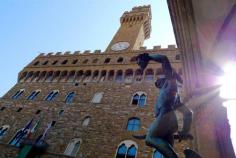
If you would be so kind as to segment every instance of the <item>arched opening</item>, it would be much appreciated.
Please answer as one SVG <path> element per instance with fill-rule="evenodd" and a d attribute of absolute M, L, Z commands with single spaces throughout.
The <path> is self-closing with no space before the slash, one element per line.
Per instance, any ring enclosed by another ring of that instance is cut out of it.
<path fill-rule="evenodd" d="M 36 66 L 40 64 L 39 63 L 41 62 L 37 61 L 32 65 Z"/>
<path fill-rule="evenodd" d="M 81 70 L 77 72 L 76 77 L 76 82 L 81 82 L 82 80 L 83 75 L 83 71 Z"/>
<path fill-rule="evenodd" d="M 142 74 L 141 69 L 137 69 L 135 72 L 135 81 L 137 82 L 141 82 L 143 77 Z"/>
<path fill-rule="evenodd" d="M 65 102 L 68 103 L 72 103 L 73 101 L 74 95 L 75 97 L 75 92 L 72 92 L 68 93 L 68 94 L 65 99 Z"/>
<path fill-rule="evenodd" d="M 117 149 L 117 150 L 115 158 L 136 158 L 137 154 L 137 150 L 138 148 L 137 143 L 133 142 L 135 141 L 129 140 L 124 140 L 126 141 L 121 142 Z"/>
<path fill-rule="evenodd" d="M 99 72 L 98 70 L 95 70 L 93 73 L 92 81 L 96 82 L 98 80 Z"/>
<path fill-rule="evenodd" d="M 53 82 L 57 82 L 59 78 L 61 72 L 60 71 L 56 71 L 53 75 L 52 83 Z"/>
<path fill-rule="evenodd" d="M 175 57 L 175 60 L 180 60 L 181 59 L 181 55 L 179 54 L 178 53 Z"/>
<path fill-rule="evenodd" d="M 72 64 L 76 64 L 78 61 L 78 59 L 76 59 L 72 61 Z"/>
<path fill-rule="evenodd" d="M 42 73 L 41 71 L 38 82 L 44 82 L 46 75 L 46 71 L 43 71 Z"/>
<path fill-rule="evenodd" d="M 63 71 L 60 76 L 59 82 L 66 82 L 68 71 Z"/>
<path fill-rule="evenodd" d="M 123 80 L 123 71 L 122 70 L 118 70 L 116 73 L 116 78 L 114 79 L 118 82 L 122 82 Z"/>
<path fill-rule="evenodd" d="M 84 75 L 83 83 L 84 82 L 90 82 L 91 78 L 91 70 L 87 70 Z"/>
<path fill-rule="evenodd" d="M 32 78 L 32 82 L 36 82 L 39 78 L 39 76 L 40 72 L 38 70 L 36 73 L 35 71 Z"/>
<path fill-rule="evenodd" d="M 47 65 L 49 61 L 47 60 L 43 62 L 42 65 Z"/>
<path fill-rule="evenodd" d="M 47 101 L 51 101 L 55 99 L 55 98 L 59 93 L 59 91 L 57 90 L 53 90 L 53 91 L 49 93 L 45 99 Z"/>
<path fill-rule="evenodd" d="M 67 64 L 68 60 L 64 60 L 61 64 L 63 65 Z"/>
<path fill-rule="evenodd" d="M 97 58 L 93 60 L 92 63 L 94 63 L 94 64 L 98 62 L 98 59 Z"/>
<path fill-rule="evenodd" d="M 106 77 L 107 70 L 106 72 L 106 70 L 102 70 L 101 73 L 100 80 L 101 82 L 105 81 Z"/>
<path fill-rule="evenodd" d="M 94 103 L 100 103 L 102 99 L 104 93 L 102 92 L 98 92 L 96 93 L 95 93 L 93 98 L 91 102 Z"/>
<path fill-rule="evenodd" d="M 25 82 L 30 82 L 32 80 L 33 72 L 31 71 L 28 73 L 27 74 L 25 78 Z"/>
<path fill-rule="evenodd" d="M 110 58 L 106 58 L 104 62 L 105 64 L 109 63 L 111 59 Z"/>
<path fill-rule="evenodd" d="M 91 118 L 90 116 L 86 116 L 83 121 L 82 123 L 82 127 L 87 127 L 89 125 Z"/>
<path fill-rule="evenodd" d="M 115 75 L 114 70 L 110 70 L 108 74 L 108 81 L 113 81 L 114 77 L 114 73 Z"/>
<path fill-rule="evenodd" d="M 131 83 L 133 80 L 133 70 L 131 69 L 127 69 L 125 72 L 125 82 L 127 83 Z"/>
<path fill-rule="evenodd" d="M 122 63 L 124 59 L 122 58 L 124 57 L 119 57 L 117 61 L 118 63 Z"/>
<path fill-rule="evenodd" d="M 154 77 L 154 74 L 153 69 L 147 69 L 145 73 L 145 81 L 153 81 Z"/>
<path fill-rule="evenodd" d="M 24 82 L 26 76 L 28 72 L 23 72 L 20 76 L 20 77 L 19 81 L 22 82 Z"/>
<path fill-rule="evenodd" d="M 59 62 L 56 60 L 54 61 L 53 61 L 52 65 L 55 65 Z"/>
<path fill-rule="evenodd" d="M 81 139 L 77 138 L 73 139 L 72 139 L 68 145 L 64 153 L 66 155 L 76 157 L 77 154 L 79 150 L 81 142 Z"/>
<path fill-rule="evenodd" d="M 24 89 L 21 89 L 17 91 L 12 97 L 12 99 L 16 99 L 15 100 L 19 98 L 24 92 Z"/>
<path fill-rule="evenodd" d="M 8 130 L 10 127 L 9 125 L 4 125 L 0 127 L 0 140 L 6 135 Z"/>
<path fill-rule="evenodd" d="M 146 104 L 147 95 L 143 92 L 137 92 L 133 95 L 131 103 L 133 105 L 138 105 L 140 107 L 144 107 Z"/>
<path fill-rule="evenodd" d="M 131 58 L 130 61 L 132 63 L 136 62 L 136 56 L 135 56 Z"/>
<path fill-rule="evenodd" d="M 86 64 L 87 64 L 89 60 L 87 59 L 86 59 L 81 63 Z"/>
<path fill-rule="evenodd" d="M 73 82 L 75 78 L 75 71 L 70 71 L 69 74 L 67 81 L 68 82 Z"/>
<path fill-rule="evenodd" d="M 46 76 L 45 82 L 51 82 L 53 77 L 53 71 L 51 71 L 47 73 Z"/>
<path fill-rule="evenodd" d="M 27 100 L 33 100 L 38 96 L 41 91 L 39 90 L 35 90 L 37 91 L 33 91 L 28 97 Z"/>
<path fill-rule="evenodd" d="M 141 123 L 140 119 L 136 117 L 133 117 L 129 119 L 127 123 L 127 130 L 130 131 L 136 131 L 140 130 L 141 124 Z"/>

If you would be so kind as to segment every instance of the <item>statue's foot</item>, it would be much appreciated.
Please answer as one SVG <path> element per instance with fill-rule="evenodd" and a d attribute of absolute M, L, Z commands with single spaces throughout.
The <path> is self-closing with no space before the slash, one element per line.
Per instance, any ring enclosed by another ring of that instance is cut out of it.
<path fill-rule="evenodd" d="M 198 153 L 190 149 L 186 149 L 184 150 L 185 158 L 202 158 Z"/>

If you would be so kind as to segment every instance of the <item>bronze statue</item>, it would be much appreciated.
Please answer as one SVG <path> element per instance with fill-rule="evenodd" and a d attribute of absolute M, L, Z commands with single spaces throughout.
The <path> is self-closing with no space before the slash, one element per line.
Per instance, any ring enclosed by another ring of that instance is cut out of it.
<path fill-rule="evenodd" d="M 145 138 L 146 145 L 147 145 L 156 149 L 163 155 L 167 158 L 179 158 L 173 148 L 174 143 L 174 139 L 179 139 L 179 141 L 186 139 L 192 139 L 192 137 L 189 133 L 190 128 L 192 120 L 192 111 L 188 108 L 181 102 L 179 93 L 178 92 L 178 87 L 177 82 L 183 85 L 183 81 L 180 75 L 173 70 L 170 63 L 168 59 L 165 55 L 144 53 L 136 56 L 137 64 L 140 66 L 142 73 L 148 64 L 151 60 L 161 63 L 162 65 L 163 72 L 166 77 L 158 79 L 155 83 L 156 87 L 160 89 L 160 92 L 155 105 L 155 119 L 151 125 L 146 135 L 142 136 L 134 136 L 135 138 L 140 139 Z M 177 119 L 174 110 L 180 111 L 183 115 L 183 127 L 181 131 L 179 131 L 177 135 L 173 135 L 178 131 Z M 193 151 L 186 148 L 184 152 L 187 158 L 201 158 L 198 154 Z"/>

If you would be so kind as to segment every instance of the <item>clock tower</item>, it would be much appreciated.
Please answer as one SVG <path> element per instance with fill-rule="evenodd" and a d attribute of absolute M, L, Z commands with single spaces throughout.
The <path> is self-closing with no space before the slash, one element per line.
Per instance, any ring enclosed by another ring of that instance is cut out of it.
<path fill-rule="evenodd" d="M 149 38 L 150 37 L 151 27 L 151 9 L 150 5 L 146 6 L 134 7 L 129 13 L 128 11 L 124 12 L 120 19 L 120 23 L 121 25 L 119 29 L 108 46 L 106 50 L 106 52 L 111 52 L 111 53 L 123 51 L 134 50 L 138 50 L 143 44 L 144 40 Z"/>

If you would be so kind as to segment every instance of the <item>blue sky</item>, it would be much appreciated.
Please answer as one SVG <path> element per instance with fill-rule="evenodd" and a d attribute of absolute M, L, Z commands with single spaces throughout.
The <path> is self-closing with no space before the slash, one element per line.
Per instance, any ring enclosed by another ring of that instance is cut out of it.
<path fill-rule="evenodd" d="M 48 52 L 84 50 L 93 50 L 100 49 L 104 51 L 119 27 L 119 19 L 123 12 L 127 10 L 131 10 L 133 6 L 146 5 L 150 4 L 152 9 L 152 27 L 151 38 L 143 44 L 149 48 L 155 45 L 161 45 L 165 47 L 169 44 L 175 44 L 175 40 L 166 2 L 166 0 L 26 0 L 22 1 L 18 0 L 7 0 L 0 2 L 0 44 L 1 58 L 0 67 L 1 71 L 0 86 L 0 96 L 4 95 L 8 90 L 16 84 L 18 73 L 32 60 L 41 52 L 48 53 Z"/>

